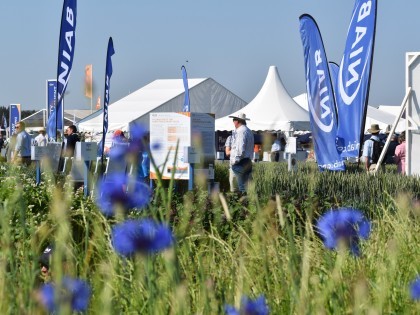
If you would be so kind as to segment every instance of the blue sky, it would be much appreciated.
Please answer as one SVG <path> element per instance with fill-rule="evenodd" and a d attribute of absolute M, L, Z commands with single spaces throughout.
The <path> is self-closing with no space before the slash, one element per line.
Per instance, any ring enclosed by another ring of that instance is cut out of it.
<path fill-rule="evenodd" d="M 109 36 L 113 37 L 115 50 L 110 95 L 111 103 L 157 79 L 181 78 L 181 66 L 185 63 L 189 78 L 212 78 L 246 101 L 251 101 L 256 95 L 264 82 L 270 65 L 276 65 L 285 87 L 293 97 L 305 92 L 303 51 L 299 33 L 299 16 L 304 13 L 311 14 L 318 23 L 329 60 L 339 63 L 343 52 L 347 30 L 354 4 L 354 0 L 271 0 L 265 1 L 237 0 L 161 0 L 147 1 L 135 0 L 78 0 L 75 58 L 65 100 L 65 109 L 91 109 L 90 100 L 83 96 L 84 68 L 86 64 L 93 64 L 94 90 L 93 106 L 98 95 L 103 96 L 106 50 Z M 45 109 L 45 80 L 56 78 L 59 30 L 63 0 L 0 0 L 0 12 L 1 47 L 0 52 L 0 106 L 7 106 L 11 103 L 20 103 L 23 109 Z M 396 1 L 378 1 L 377 29 L 369 105 L 400 105 L 405 91 L 405 52 L 420 51 L 420 0 L 400 0 Z"/>

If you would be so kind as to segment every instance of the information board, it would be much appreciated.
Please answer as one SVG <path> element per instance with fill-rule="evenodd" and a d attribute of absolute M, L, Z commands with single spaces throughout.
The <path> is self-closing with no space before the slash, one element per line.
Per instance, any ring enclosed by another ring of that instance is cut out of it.
<path fill-rule="evenodd" d="M 170 179 L 173 171 L 175 180 L 188 180 L 190 176 L 190 171 L 185 154 L 188 152 L 197 152 L 200 162 L 196 169 L 200 169 L 200 174 L 204 173 L 210 179 L 213 173 L 213 168 L 209 171 L 209 164 L 213 166 L 215 157 L 214 128 L 214 115 L 205 113 L 183 112 L 170 112 L 166 113 L 150 113 L 150 143 L 152 156 L 164 179 Z M 150 168 L 150 179 L 156 179 L 157 175 L 153 165 L 151 163 Z M 184 149 L 189 147 L 191 149 Z"/>

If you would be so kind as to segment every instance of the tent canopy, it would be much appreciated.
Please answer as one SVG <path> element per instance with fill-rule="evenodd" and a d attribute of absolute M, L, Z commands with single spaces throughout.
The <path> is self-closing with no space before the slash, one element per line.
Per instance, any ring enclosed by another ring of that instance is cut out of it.
<path fill-rule="evenodd" d="M 372 106 L 368 106 L 366 118 L 365 129 L 364 129 L 366 133 L 368 128 L 370 128 L 371 124 L 378 124 L 380 128 L 384 133 L 385 131 L 387 126 L 393 124 L 396 118 L 396 116 L 390 113 L 374 107 Z M 398 123 L 395 131 L 399 133 L 405 130 L 405 119 L 401 118 Z"/>
<path fill-rule="evenodd" d="M 42 109 L 27 117 L 21 120 L 25 122 L 27 130 L 36 130 L 43 129 L 46 127 L 48 120 L 46 109 Z M 91 113 L 91 110 L 80 110 L 82 109 L 77 110 L 65 109 L 64 112 L 64 117 L 65 127 L 76 123 L 86 116 Z"/>
<path fill-rule="evenodd" d="M 310 130 L 309 114 L 295 102 L 286 90 L 281 80 L 276 66 L 270 66 L 265 82 L 257 95 L 248 105 L 241 109 L 215 121 L 216 130 L 230 130 L 233 128 L 232 119 L 227 117 L 243 111 L 251 121 L 247 121 L 247 125 L 252 131 L 261 130 L 265 131 L 270 130 L 292 131 L 301 130 Z"/>
<path fill-rule="evenodd" d="M 386 127 L 393 124 L 400 110 L 400 106 L 387 106 L 385 107 L 381 106 L 378 108 L 368 105 L 367 109 L 365 127 L 365 131 L 370 128 L 371 124 L 378 124 L 381 130 L 385 131 Z M 303 93 L 295 97 L 294 100 L 303 108 L 307 110 L 308 108 L 307 94 Z M 400 132 L 405 130 L 405 119 L 401 118 L 398 123 L 396 128 L 396 132 Z"/>
<path fill-rule="evenodd" d="M 154 81 L 123 98 L 109 105 L 108 110 L 108 129 L 111 130 L 121 129 L 127 131 L 131 123 L 140 123 L 149 131 L 149 112 L 181 112 L 183 107 L 185 90 L 182 79 L 161 79 Z M 221 117 L 241 108 L 247 103 L 220 84 L 210 78 L 202 78 L 200 79 L 188 79 L 190 104 L 190 108 L 191 112 L 214 113 L 216 118 Z M 81 131 L 102 132 L 103 120 L 103 114 L 101 109 L 78 123 L 78 129 Z"/>

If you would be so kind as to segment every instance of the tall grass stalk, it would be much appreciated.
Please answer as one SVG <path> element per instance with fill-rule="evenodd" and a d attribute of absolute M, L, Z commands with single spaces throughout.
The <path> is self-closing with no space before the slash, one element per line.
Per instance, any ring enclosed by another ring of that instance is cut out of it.
<path fill-rule="evenodd" d="M 170 223 L 176 239 L 174 247 L 158 255 L 125 258 L 115 253 L 112 246 L 111 229 L 121 219 L 104 217 L 94 203 L 69 184 L 56 188 L 61 183 L 48 181 L 38 186 L 20 170 L 0 170 L 3 174 L 0 209 L 0 313 L 5 314 L 43 312 L 36 298 L 37 290 L 42 283 L 37 260 L 46 244 L 53 241 L 56 246 L 52 266 L 54 281 L 68 275 L 86 279 L 93 289 L 88 314 L 222 314 L 225 303 L 239 307 L 243 294 L 255 298 L 263 293 L 273 314 L 417 314 L 420 305 L 410 300 L 407 284 L 419 273 L 420 249 L 420 230 L 419 179 L 399 176 L 389 171 L 371 178 L 363 173 L 319 173 L 309 165 L 299 165 L 299 172 L 289 173 L 282 163 L 263 163 L 254 167 L 254 182 L 250 187 L 248 198 L 240 200 L 226 191 L 217 196 L 208 196 L 206 189 L 200 189 L 180 195 L 172 188 L 173 197 L 169 198 L 163 182 L 157 186 L 156 198 L 149 207 L 141 212 L 129 211 L 125 217 L 132 218 L 156 217 Z M 336 206 L 358 206 L 372 222 L 372 236 L 361 244 L 361 257 L 355 258 L 343 248 L 335 251 L 325 249 L 313 225 L 319 215 Z M 216 179 L 228 182 L 227 165 L 216 165 Z"/>

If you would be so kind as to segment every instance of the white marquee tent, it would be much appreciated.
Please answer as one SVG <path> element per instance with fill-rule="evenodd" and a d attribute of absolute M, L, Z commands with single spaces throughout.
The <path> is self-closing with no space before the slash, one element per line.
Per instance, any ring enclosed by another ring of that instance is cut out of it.
<path fill-rule="evenodd" d="M 382 105 L 378 108 L 369 105 L 367 111 L 365 126 L 365 131 L 370 128 L 371 124 L 378 124 L 381 130 L 385 131 L 388 125 L 392 125 L 394 123 L 395 119 L 399 112 L 400 108 L 397 106 L 388 106 L 385 109 Z M 308 108 L 307 98 L 307 94 L 303 93 L 295 97 L 294 100 L 303 108 L 307 110 Z M 405 119 L 400 119 L 400 120 L 395 131 L 399 133 L 405 130 Z"/>
<path fill-rule="evenodd" d="M 46 109 L 42 109 L 27 117 L 21 120 L 25 122 L 27 131 L 38 131 L 41 129 L 45 129 L 48 122 L 48 119 Z M 80 109 L 76 110 L 70 109 L 64 109 L 64 115 L 65 127 L 76 123 L 91 113 L 91 110 L 86 110 Z"/>
<path fill-rule="evenodd" d="M 285 89 L 281 80 L 276 66 L 270 66 L 266 79 L 261 89 L 255 98 L 245 107 L 217 120 L 215 124 L 216 130 L 230 130 L 233 128 L 232 119 L 228 117 L 239 112 L 243 112 L 251 119 L 246 123 L 250 129 L 255 131 L 260 130 L 292 131 L 303 130 L 310 130 L 309 114 L 294 101 Z"/>
<path fill-rule="evenodd" d="M 154 81 L 123 98 L 109 105 L 108 110 L 108 130 L 112 131 L 117 129 L 128 130 L 130 123 L 141 123 L 145 128 L 149 129 L 149 112 L 181 112 L 183 107 L 185 90 L 182 79 L 161 79 Z M 211 78 L 202 78 L 200 79 L 188 79 L 190 104 L 190 110 L 193 112 L 214 113 L 216 118 L 221 117 L 239 109 L 246 105 L 246 102 L 221 85 Z M 102 132 L 103 116 L 102 109 L 80 121 L 77 125 L 80 131 L 98 132 Z"/>

